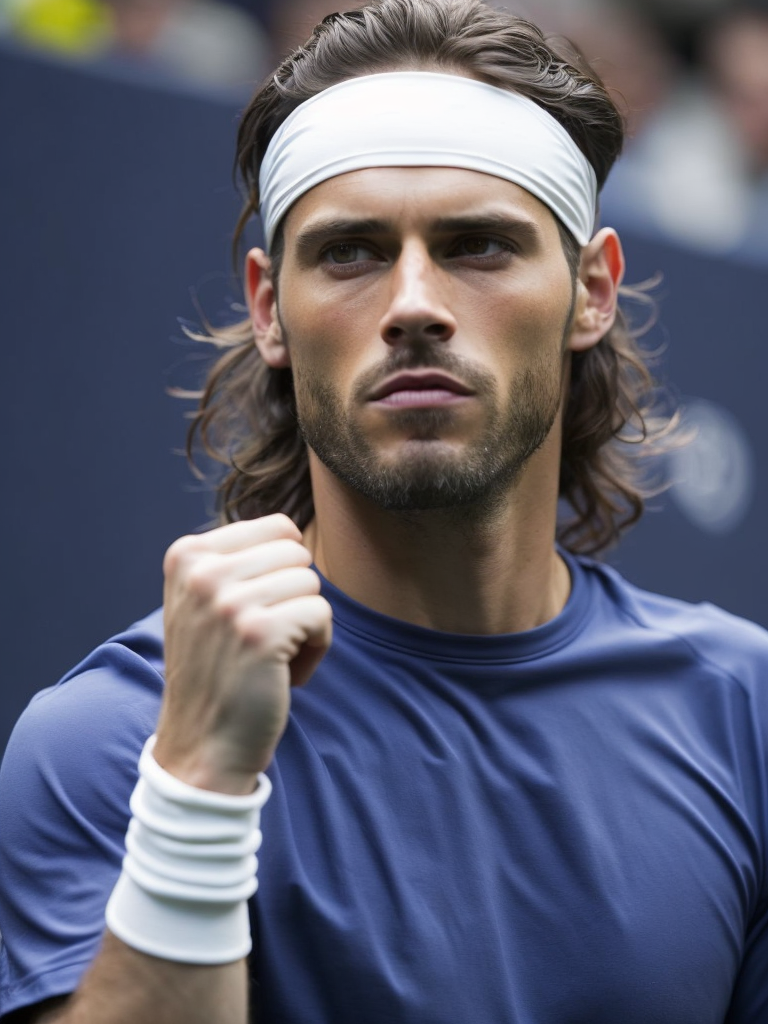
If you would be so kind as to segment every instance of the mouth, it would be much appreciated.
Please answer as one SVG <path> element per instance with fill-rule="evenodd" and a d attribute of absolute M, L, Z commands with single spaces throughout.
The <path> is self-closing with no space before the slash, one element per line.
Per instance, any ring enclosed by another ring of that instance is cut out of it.
<path fill-rule="evenodd" d="M 399 373 L 387 379 L 372 392 L 368 400 L 384 407 L 411 408 L 451 404 L 472 396 L 474 393 L 469 387 L 450 375 L 436 371 L 428 371 L 423 373 L 413 372 Z"/>

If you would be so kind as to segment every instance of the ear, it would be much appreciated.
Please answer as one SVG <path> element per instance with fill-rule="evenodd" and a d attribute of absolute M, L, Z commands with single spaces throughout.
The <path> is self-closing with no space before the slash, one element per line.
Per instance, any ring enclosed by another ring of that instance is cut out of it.
<path fill-rule="evenodd" d="M 270 259 L 262 249 L 254 248 L 247 253 L 245 267 L 245 279 L 246 297 L 255 343 L 263 359 L 271 368 L 280 369 L 290 367 L 290 360 L 288 350 L 283 338 L 283 332 L 279 321 Z"/>
<path fill-rule="evenodd" d="M 615 229 L 603 228 L 593 238 L 582 251 L 576 290 L 575 307 L 567 347 L 572 352 L 584 351 L 594 346 L 608 333 L 616 318 L 619 287 L 623 278 L 625 265 L 621 244 Z"/>

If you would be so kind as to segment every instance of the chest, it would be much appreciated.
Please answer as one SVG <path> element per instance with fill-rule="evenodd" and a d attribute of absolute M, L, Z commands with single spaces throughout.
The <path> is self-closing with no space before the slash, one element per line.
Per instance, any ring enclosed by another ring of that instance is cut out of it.
<path fill-rule="evenodd" d="M 463 699 L 459 691 L 391 691 L 387 701 L 299 708 L 281 746 L 274 771 L 275 792 L 265 814 L 258 899 L 258 969 L 269 1020 L 400 1022 L 492 1021 L 496 1024 L 636 1024 L 723 1024 L 757 887 L 759 851 L 751 810 L 729 756 L 705 722 L 649 695 L 632 710 L 594 685 L 588 694 L 565 688 L 489 700 Z"/>

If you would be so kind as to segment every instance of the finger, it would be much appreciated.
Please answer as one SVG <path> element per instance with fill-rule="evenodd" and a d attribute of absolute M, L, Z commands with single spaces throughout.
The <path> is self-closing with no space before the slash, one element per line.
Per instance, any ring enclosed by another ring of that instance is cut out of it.
<path fill-rule="evenodd" d="M 245 520 L 225 525 L 201 535 L 208 543 L 209 549 L 221 553 L 237 551 L 251 546 L 281 539 L 291 539 L 301 543 L 302 537 L 301 531 L 289 517 L 281 513 L 250 520 Z"/>
<path fill-rule="evenodd" d="M 327 647 L 319 647 L 306 644 L 300 649 L 295 658 L 289 664 L 290 676 L 290 686 L 295 687 L 304 686 L 311 678 L 320 662 L 327 652 Z"/>
<path fill-rule="evenodd" d="M 204 596 L 213 597 L 221 588 L 233 583 L 266 576 L 284 569 L 297 567 L 308 568 L 313 557 L 304 546 L 293 540 L 276 540 L 235 552 L 222 554 L 206 551 L 177 564 L 167 575 L 185 587 Z"/>
<path fill-rule="evenodd" d="M 175 571 L 178 567 L 205 553 L 216 552 L 220 554 L 239 551 L 253 546 L 278 540 L 287 539 L 301 543 L 302 535 L 295 523 L 282 513 L 269 516 L 229 524 L 199 535 L 188 535 L 180 538 L 171 545 L 166 553 L 164 567 L 166 574 Z"/>
<path fill-rule="evenodd" d="M 307 568 L 311 565 L 312 555 L 304 545 L 294 540 L 283 539 L 260 544 L 237 552 L 210 556 L 218 559 L 217 571 L 222 582 L 253 579 L 285 569 L 297 567 Z"/>
<path fill-rule="evenodd" d="M 215 602 L 215 608 L 226 616 L 232 616 L 249 607 L 254 606 L 264 608 L 283 604 L 297 598 L 320 594 L 321 583 L 317 573 L 305 566 L 300 566 L 281 569 L 256 578 L 226 584 L 220 589 Z"/>
<path fill-rule="evenodd" d="M 292 646 L 291 658 L 295 657 L 300 647 L 306 644 L 324 650 L 331 644 L 332 628 L 332 609 L 327 600 L 320 595 L 303 596 L 288 600 L 279 605 L 264 609 L 264 614 L 268 616 L 275 636 L 281 631 L 284 638 Z"/>
<path fill-rule="evenodd" d="M 311 594 L 292 598 L 275 605 L 266 606 L 250 603 L 236 609 L 233 618 L 233 625 L 242 642 L 260 652 L 263 659 L 274 660 L 287 664 L 293 659 L 304 644 L 324 648 L 330 643 L 332 614 L 329 603 L 320 595 Z"/>

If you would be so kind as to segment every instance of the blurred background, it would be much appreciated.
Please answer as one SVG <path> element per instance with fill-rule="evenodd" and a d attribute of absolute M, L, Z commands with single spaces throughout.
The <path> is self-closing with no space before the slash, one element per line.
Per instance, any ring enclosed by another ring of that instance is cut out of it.
<path fill-rule="evenodd" d="M 238 114 L 261 78 L 337 4 L 310 0 L 0 0 L 0 242 L 2 253 L 3 614 L 0 750 L 30 694 L 52 683 L 94 645 L 161 603 L 161 554 L 175 537 L 211 521 L 211 493 L 191 475 L 182 456 L 187 404 L 167 392 L 198 384 L 210 354 L 186 338 L 184 327 L 238 316 L 241 286 L 232 272 L 229 247 L 240 200 L 230 172 Z M 763 441 L 764 375 L 768 370 L 768 0 L 528 0 L 504 5 L 575 41 L 611 87 L 630 125 L 630 142 L 603 195 L 602 220 L 619 228 L 627 250 L 630 283 L 663 274 L 656 292 L 661 314 L 646 343 L 659 354 L 658 373 L 671 387 L 696 438 L 661 467 L 670 487 L 611 559 L 632 581 L 691 600 L 707 599 L 768 626 L 768 600 L 765 595 L 768 457 Z"/>

